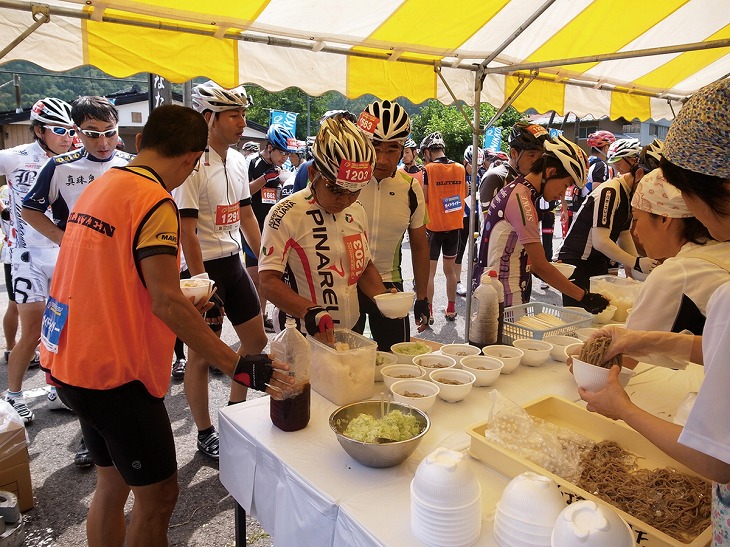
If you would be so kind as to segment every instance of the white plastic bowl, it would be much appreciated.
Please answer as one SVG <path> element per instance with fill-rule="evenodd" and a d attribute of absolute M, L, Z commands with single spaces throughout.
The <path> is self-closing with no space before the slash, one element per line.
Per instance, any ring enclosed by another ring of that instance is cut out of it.
<path fill-rule="evenodd" d="M 575 335 L 580 341 L 585 342 L 589 338 L 596 332 L 600 329 L 597 328 L 589 327 L 581 328 L 575 330 Z"/>
<path fill-rule="evenodd" d="M 393 383 L 390 387 L 392 393 L 395 401 L 404 404 L 412 406 L 427 413 L 433 407 L 440 389 L 439 385 L 424 379 L 405 379 Z M 419 393 L 422 397 L 414 397 L 405 395 L 406 392 L 411 393 Z"/>
<path fill-rule="evenodd" d="M 445 355 L 431 354 L 424 355 L 416 356 L 412 358 L 412 364 L 422 367 L 428 375 L 431 371 L 449 368 L 454 368 L 456 364 L 456 360 L 453 358 Z"/>
<path fill-rule="evenodd" d="M 535 367 L 540 366 L 550 357 L 550 353 L 553 347 L 550 343 L 541 340 L 523 339 L 518 339 L 513 342 L 513 345 L 517 348 L 521 349 L 524 353 L 521 359 L 521 363 L 526 366 Z"/>
<path fill-rule="evenodd" d="M 397 357 L 393 354 L 388 352 L 376 351 L 375 374 L 375 382 L 383 381 L 381 371 L 383 367 L 395 364 L 397 363 Z"/>
<path fill-rule="evenodd" d="M 589 500 L 579 500 L 564 508 L 557 519 L 551 537 L 551 547 L 631 547 L 635 545 L 633 533 L 627 523 L 612 509 L 606 505 Z"/>
<path fill-rule="evenodd" d="M 380 312 L 386 317 L 394 319 L 407 316 L 413 305 L 415 300 L 415 292 L 407 291 L 406 292 L 388 293 L 379 294 L 374 296 L 374 300 Z"/>
<path fill-rule="evenodd" d="M 444 509 L 458 508 L 474 502 L 475 498 L 480 495 L 480 488 L 474 471 L 465 453 L 448 449 L 444 447 L 439 447 L 423 459 L 416 470 L 412 483 L 414 493 L 426 504 Z"/>
<path fill-rule="evenodd" d="M 423 354 L 431 353 L 432 351 L 431 347 L 422 342 L 410 341 L 408 342 L 402 342 L 394 344 L 390 348 L 392 353 L 397 356 L 397 363 L 402 364 L 412 364 L 413 357 Z"/>
<path fill-rule="evenodd" d="M 553 266 L 563 275 L 568 278 L 572 275 L 576 267 L 577 266 L 565 263 L 559 262 L 557 263 L 552 263 L 552 267 Z"/>
<path fill-rule="evenodd" d="M 524 354 L 524 352 L 520 349 L 512 346 L 502 345 L 494 345 L 490 346 L 487 346 L 482 349 L 484 355 L 499 359 L 504 365 L 501 371 L 501 374 L 509 374 L 515 370 L 519 364 Z"/>
<path fill-rule="evenodd" d="M 578 338 L 569 336 L 550 336 L 543 339 L 544 341 L 553 345 L 553 348 L 550 353 L 552 359 L 556 361 L 567 362 L 567 356 L 565 352 L 566 347 L 572 344 L 581 342 Z"/>
<path fill-rule="evenodd" d="M 433 370 L 429 375 L 430 379 L 439 386 L 439 391 L 438 395 L 442 400 L 452 403 L 463 400 L 471 391 L 476 379 L 474 374 L 466 370 L 451 368 L 441 370 Z M 455 384 L 449 383 L 450 381 L 459 382 L 459 384 Z"/>
<path fill-rule="evenodd" d="M 504 365 L 502 361 L 494 357 L 479 355 L 468 356 L 463 358 L 461 363 L 462 369 L 471 372 L 476 378 L 474 386 L 478 387 L 489 386 L 496 382 Z"/>
<path fill-rule="evenodd" d="M 612 320 L 616 312 L 617 307 L 613 305 L 609 305 L 601 312 L 597 314 L 594 314 L 594 322 L 599 324 L 603 324 L 607 323 Z"/>
<path fill-rule="evenodd" d="M 188 279 L 180 279 L 180 287 L 183 294 L 187 299 L 194 298 L 193 305 L 197 305 L 204 299 L 208 299 L 213 289 L 214 281 L 210 279 L 192 278 Z"/>
<path fill-rule="evenodd" d="M 497 507 L 507 516 L 542 526 L 548 526 L 554 524 L 556 519 L 565 506 L 562 496 L 555 482 L 548 477 L 532 472 L 525 472 L 511 480 L 503 492 Z"/>
<path fill-rule="evenodd" d="M 389 388 L 397 381 L 408 379 L 423 379 L 426 375 L 425 370 L 415 365 L 394 364 L 382 367 L 381 372 L 382 378 L 385 386 Z M 405 376 L 411 376 L 409 378 Z"/>
<path fill-rule="evenodd" d="M 454 344 L 446 344 L 441 347 L 440 350 L 442 354 L 454 358 L 457 364 L 457 367 L 461 365 L 462 359 L 467 356 L 477 355 L 481 355 L 481 348 L 467 344 Z"/>
<path fill-rule="evenodd" d="M 589 391 L 598 391 L 604 388 L 608 380 L 610 369 L 601 367 L 587 363 L 574 357 L 573 360 L 573 375 L 577 385 Z M 619 382 L 623 388 L 626 386 L 634 374 L 633 370 L 626 368 L 622 368 L 619 377 Z"/>

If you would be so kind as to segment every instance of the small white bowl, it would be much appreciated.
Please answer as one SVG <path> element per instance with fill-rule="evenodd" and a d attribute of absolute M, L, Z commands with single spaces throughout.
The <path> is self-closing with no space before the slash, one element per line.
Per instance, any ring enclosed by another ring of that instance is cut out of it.
<path fill-rule="evenodd" d="M 573 371 L 573 375 L 577 385 L 589 391 L 600 391 L 606 386 L 608 379 L 610 369 L 590 364 L 573 357 L 573 362 L 572 367 Z M 618 379 L 621 386 L 625 388 L 628 383 L 635 373 L 632 369 L 622 368 Z"/>
<path fill-rule="evenodd" d="M 575 265 L 568 264 L 566 263 L 558 262 L 556 263 L 551 263 L 553 267 L 554 267 L 563 275 L 568 279 L 572 275 L 576 267 Z"/>
<path fill-rule="evenodd" d="M 476 379 L 475 375 L 468 371 L 459 369 L 450 368 L 450 369 L 432 371 L 429 375 L 430 379 L 439 386 L 439 391 L 438 396 L 443 400 L 450 403 L 461 401 L 469 394 Z M 452 382 L 460 382 L 457 384 L 452 384 Z"/>
<path fill-rule="evenodd" d="M 180 287 L 182 292 L 186 299 L 194 298 L 193 304 L 198 305 L 201 301 L 206 300 L 210 297 L 213 289 L 214 281 L 210 279 L 194 278 L 180 279 Z"/>
<path fill-rule="evenodd" d="M 393 383 L 390 387 L 392 393 L 395 401 L 400 403 L 410 405 L 427 413 L 433 406 L 440 390 L 439 384 L 423 379 L 405 379 Z M 405 394 L 420 394 L 420 396 L 413 397 Z"/>
<path fill-rule="evenodd" d="M 454 368 L 456 364 L 456 360 L 454 358 L 444 355 L 424 354 L 426 355 L 420 355 L 412 358 L 412 364 L 419 366 L 425 370 L 427 374 L 434 370 L 450 368 Z"/>
<path fill-rule="evenodd" d="M 381 371 L 383 367 L 395 364 L 397 363 L 397 357 L 393 354 L 388 352 L 376 351 L 375 372 L 375 382 L 383 381 Z"/>
<path fill-rule="evenodd" d="M 565 506 L 562 495 L 555 482 L 548 477 L 528 471 L 512 479 L 503 492 L 497 506 L 505 515 L 524 521 L 543 526 L 553 525 L 556 519 Z"/>
<path fill-rule="evenodd" d="M 383 377 L 383 382 L 388 389 L 391 386 L 395 383 L 401 380 L 419 380 L 426 377 L 426 371 L 415 365 L 402 365 L 397 364 L 393 365 L 385 365 L 380 371 Z"/>
<path fill-rule="evenodd" d="M 509 374 L 517 368 L 524 354 L 524 352 L 520 349 L 512 346 L 502 345 L 493 345 L 489 346 L 485 346 L 482 350 L 484 355 L 496 358 L 503 362 L 503 367 L 500 374 Z"/>
<path fill-rule="evenodd" d="M 458 367 L 461 363 L 463 357 L 482 354 L 480 348 L 469 344 L 446 344 L 441 347 L 440 350 L 443 355 L 449 356 L 455 359 Z"/>
<path fill-rule="evenodd" d="M 556 361 L 565 362 L 567 361 L 567 356 L 564 349 L 569 345 L 582 342 L 578 338 L 569 336 L 550 336 L 543 339 L 544 341 L 552 344 L 553 348 L 550 353 L 552 359 Z"/>
<path fill-rule="evenodd" d="M 535 367 L 540 366 L 550 357 L 550 353 L 553 347 L 550 343 L 541 340 L 523 339 L 518 339 L 513 342 L 514 347 L 521 349 L 524 353 L 520 363 L 526 366 Z"/>
<path fill-rule="evenodd" d="M 477 378 L 473 385 L 477 387 L 489 386 L 493 384 L 498 378 L 504 365 L 502 361 L 496 358 L 481 355 L 468 356 L 463 358 L 461 363 L 462 369 L 471 372 Z"/>
<path fill-rule="evenodd" d="M 599 324 L 603 324 L 607 323 L 613 319 L 617 309 L 617 307 L 613 305 L 609 305 L 601 312 L 597 314 L 594 314 L 594 322 Z"/>
<path fill-rule="evenodd" d="M 633 534 L 628 524 L 612 509 L 606 505 L 589 500 L 579 500 L 564 508 L 556 520 L 551 537 L 551 547 L 582 547 L 590 545 L 592 547 L 630 547 L 635 544 Z"/>
<path fill-rule="evenodd" d="M 390 292 L 377 295 L 373 297 L 376 304 L 379 310 L 384 316 L 392 319 L 401 318 L 407 316 L 413 305 L 416 297 L 415 292 L 409 291 L 392 293 Z"/>
<path fill-rule="evenodd" d="M 584 342 L 590 338 L 593 334 L 599 330 L 598 328 L 588 327 L 580 328 L 575 330 L 575 335 L 580 341 Z"/>
<path fill-rule="evenodd" d="M 396 355 L 398 364 L 412 364 L 412 360 L 414 356 L 430 353 L 432 352 L 431 347 L 422 342 L 408 341 L 410 342 L 402 342 L 394 344 L 390 348 L 392 353 Z"/>

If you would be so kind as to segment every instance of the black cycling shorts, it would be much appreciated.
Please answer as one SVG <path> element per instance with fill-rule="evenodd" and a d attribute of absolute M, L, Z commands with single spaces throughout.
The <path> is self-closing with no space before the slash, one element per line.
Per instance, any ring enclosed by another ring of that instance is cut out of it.
<path fill-rule="evenodd" d="M 429 248 L 430 260 L 437 261 L 442 253 L 445 259 L 452 259 L 456 257 L 458 249 L 460 233 L 461 229 L 449 230 L 451 231 L 435 232 L 427 231 L 427 236 L 429 243 Z"/>
<path fill-rule="evenodd" d="M 4 263 L 4 271 L 6 290 L 8 295 L 9 301 L 15 302 L 15 294 L 13 286 L 12 277 L 12 266 L 8 263 Z"/>
<path fill-rule="evenodd" d="M 75 412 L 80 421 L 83 437 L 95 465 L 102 467 L 116 466 L 128 486 L 146 486 L 166 480 L 177 471 L 177 464 L 174 440 L 169 417 L 163 399 L 152 397 L 140 381 L 133 382 L 108 390 L 95 390 L 66 386 L 57 388 L 57 392 L 62 401 Z"/>
<path fill-rule="evenodd" d="M 234 327 L 255 318 L 261 312 L 259 297 L 253 282 L 243 266 L 240 256 L 236 254 L 228 257 L 205 261 L 204 266 L 209 278 L 215 281 L 216 293 L 224 302 L 226 316 Z M 221 325 L 214 325 L 220 328 L 213 330 L 220 330 Z"/>
<path fill-rule="evenodd" d="M 473 237 L 470 237 L 469 222 L 469 216 L 465 216 L 464 219 L 463 228 L 459 232 L 460 236 L 457 251 L 455 262 L 457 264 L 462 264 L 468 240 L 469 241 L 475 241 Z M 475 216 L 475 232 L 479 232 L 479 217 Z M 477 259 L 478 250 L 475 249 L 473 260 Z"/>

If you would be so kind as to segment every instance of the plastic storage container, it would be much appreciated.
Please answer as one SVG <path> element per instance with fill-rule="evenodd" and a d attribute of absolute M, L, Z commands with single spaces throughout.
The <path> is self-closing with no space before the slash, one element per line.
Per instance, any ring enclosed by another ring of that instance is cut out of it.
<path fill-rule="evenodd" d="M 367 399 L 373 396 L 374 390 L 375 366 L 377 343 L 361 335 L 346 329 L 335 329 L 335 347 L 345 343 L 349 349 L 343 351 L 339 351 L 320 342 L 311 336 L 307 338 L 310 343 L 312 360 L 311 377 L 311 386 L 315 391 L 335 404 L 344 405 Z"/>
<path fill-rule="evenodd" d="M 276 359 L 289 364 L 290 368 L 289 372 L 295 379 L 295 383 L 287 389 L 283 400 L 270 399 L 270 417 L 274 425 L 280 429 L 288 432 L 303 429 L 308 424 L 310 417 L 310 378 L 311 350 L 306 338 L 296 329 L 296 322 L 289 317 L 286 321 L 286 328 L 275 336 L 271 344 L 271 350 Z"/>
<path fill-rule="evenodd" d="M 559 335 L 573 336 L 577 329 L 592 326 L 594 316 L 584 310 L 579 311 L 551 305 L 541 302 L 531 302 L 529 303 L 512 306 L 505 309 L 504 330 L 503 344 L 509 344 L 518 339 L 532 339 L 541 340 L 548 336 Z M 541 313 L 551 314 L 561 320 L 563 324 L 550 328 L 540 329 L 531 328 L 517 322 L 523 317 L 537 315 Z"/>
<path fill-rule="evenodd" d="M 642 283 L 633 279 L 609 275 L 602 275 L 590 277 L 590 292 L 603 294 L 617 309 L 612 319 L 617 322 L 625 322 L 628 316 L 628 309 L 632 308 L 639 291 L 642 287 Z"/>

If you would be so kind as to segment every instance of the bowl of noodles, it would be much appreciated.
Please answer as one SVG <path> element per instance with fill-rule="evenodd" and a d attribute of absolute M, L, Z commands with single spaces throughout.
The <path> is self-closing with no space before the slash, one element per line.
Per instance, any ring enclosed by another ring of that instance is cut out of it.
<path fill-rule="evenodd" d="M 340 407 L 330 415 L 329 424 L 342 448 L 353 458 L 367 467 L 380 468 L 392 467 L 401 463 L 413 453 L 430 428 L 430 421 L 426 413 L 414 407 L 394 402 L 388 403 L 372 400 L 353 403 Z"/>

